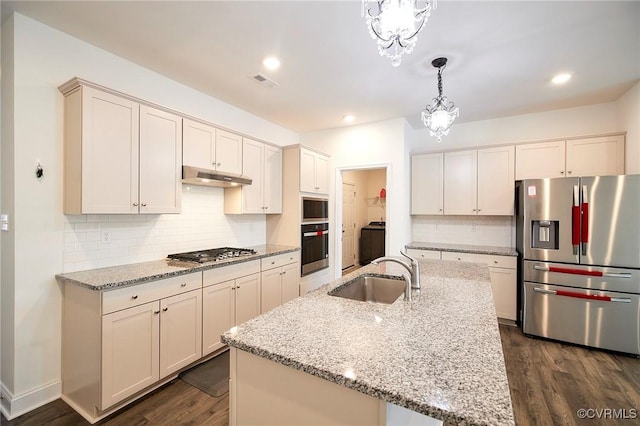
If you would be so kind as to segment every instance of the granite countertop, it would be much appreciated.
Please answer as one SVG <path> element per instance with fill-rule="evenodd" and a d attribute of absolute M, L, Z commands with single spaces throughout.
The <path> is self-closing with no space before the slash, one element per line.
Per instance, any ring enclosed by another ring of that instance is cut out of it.
<path fill-rule="evenodd" d="M 509 256 L 518 257 L 517 249 L 511 247 L 491 246 L 473 245 L 459 244 L 441 243 L 419 242 L 413 241 L 405 245 L 405 248 L 441 251 L 494 255 Z"/>
<path fill-rule="evenodd" d="M 489 424 L 514 425 L 514 420 L 505 366 L 487 266 L 473 263 L 430 260 L 420 260 L 422 291 L 413 293 L 411 302 L 405 302 L 402 296 L 391 305 L 361 302 L 327 295 L 329 291 L 364 273 L 400 275 L 405 271 L 401 266 L 387 262 L 380 265 L 369 265 L 251 320 L 224 334 L 223 341 L 231 346 L 297 369 L 377 398 L 441 420 L 448 424 L 483 425 Z"/>
<path fill-rule="evenodd" d="M 275 245 L 260 245 L 260 246 L 247 247 L 256 251 L 255 255 L 227 259 L 220 261 L 202 263 L 178 261 L 168 259 L 117 266 L 60 274 L 56 275 L 58 282 L 76 284 L 94 290 L 107 290 L 119 287 L 123 287 L 171 277 L 250 261 L 266 257 L 300 250 L 299 246 L 295 247 Z"/>

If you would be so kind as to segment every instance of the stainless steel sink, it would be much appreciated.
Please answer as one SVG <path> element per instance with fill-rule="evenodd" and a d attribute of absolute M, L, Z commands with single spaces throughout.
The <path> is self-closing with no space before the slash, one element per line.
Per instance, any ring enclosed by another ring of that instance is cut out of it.
<path fill-rule="evenodd" d="M 406 286 L 406 282 L 403 278 L 397 277 L 383 277 L 375 275 L 364 274 L 355 278 L 344 285 L 333 290 L 328 293 L 329 295 L 361 301 L 390 304 L 394 302 L 404 293 Z"/>

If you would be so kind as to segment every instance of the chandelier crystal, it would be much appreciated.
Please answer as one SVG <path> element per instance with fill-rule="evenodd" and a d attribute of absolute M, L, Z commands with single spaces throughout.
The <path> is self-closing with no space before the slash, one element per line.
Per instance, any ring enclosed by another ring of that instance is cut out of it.
<path fill-rule="evenodd" d="M 439 144 L 442 137 L 448 135 L 452 124 L 459 114 L 459 109 L 442 94 L 442 70 L 446 68 L 447 58 L 437 58 L 432 61 L 432 65 L 438 69 L 438 96 L 434 98 L 431 105 L 428 105 L 422 113 L 422 120 L 424 124 L 430 131 L 430 135 L 436 137 Z"/>
<path fill-rule="evenodd" d="M 436 0 L 362 0 L 362 12 L 366 19 L 370 34 L 377 43 L 380 55 L 389 57 L 393 66 L 397 67 L 401 64 L 402 55 L 411 53 L 417 41 L 417 35 L 423 27 L 431 12 L 436 6 Z"/>

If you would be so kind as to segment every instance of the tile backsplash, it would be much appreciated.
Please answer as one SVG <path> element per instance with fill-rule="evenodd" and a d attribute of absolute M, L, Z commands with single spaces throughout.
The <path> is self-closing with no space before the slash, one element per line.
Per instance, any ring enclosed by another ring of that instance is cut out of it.
<path fill-rule="evenodd" d="M 265 244 L 266 224 L 265 215 L 224 215 L 224 193 L 222 188 L 218 188 L 183 185 L 182 214 L 144 215 L 67 215 L 64 223 L 63 272 L 69 272 L 162 259 L 171 253 L 226 246 L 248 246 Z"/>
<path fill-rule="evenodd" d="M 515 247 L 515 218 L 508 216 L 484 216 L 480 217 L 462 216 L 412 216 L 412 241 L 425 242 L 460 244 Z"/>

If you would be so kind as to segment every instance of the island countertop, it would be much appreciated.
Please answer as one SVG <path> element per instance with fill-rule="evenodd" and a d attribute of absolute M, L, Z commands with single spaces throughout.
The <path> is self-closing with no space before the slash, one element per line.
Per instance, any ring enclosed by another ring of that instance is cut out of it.
<path fill-rule="evenodd" d="M 400 275 L 406 270 L 395 264 L 369 265 L 247 322 L 223 335 L 223 341 L 231 346 L 336 383 L 380 399 L 441 420 L 448 424 L 485 425 L 489 424 L 514 425 L 514 420 L 505 366 L 487 266 L 461 262 L 420 260 L 422 291 L 413 293 L 412 302 L 405 302 L 401 297 L 391 305 L 361 302 L 327 295 L 329 291 L 364 273 Z"/>

